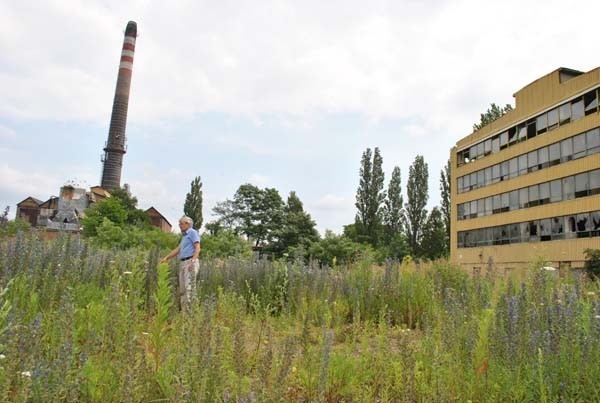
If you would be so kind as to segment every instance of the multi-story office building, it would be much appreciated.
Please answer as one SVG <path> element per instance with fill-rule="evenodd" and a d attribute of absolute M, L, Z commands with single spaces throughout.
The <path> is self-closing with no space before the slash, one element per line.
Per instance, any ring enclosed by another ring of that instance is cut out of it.
<path fill-rule="evenodd" d="M 497 268 L 513 268 L 525 266 L 543 258 L 555 267 L 581 267 L 584 263 L 586 248 L 600 248 L 600 114 L 599 109 L 600 67 L 586 73 L 564 68 L 560 68 L 528 85 L 515 93 L 515 108 L 497 120 L 457 142 L 451 153 L 452 173 L 452 215 L 451 260 L 465 267 L 482 267 L 492 263 Z"/>

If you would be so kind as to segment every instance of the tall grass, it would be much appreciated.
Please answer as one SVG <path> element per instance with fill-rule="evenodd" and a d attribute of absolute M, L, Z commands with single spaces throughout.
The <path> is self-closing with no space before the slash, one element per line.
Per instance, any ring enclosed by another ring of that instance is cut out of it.
<path fill-rule="evenodd" d="M 198 282 L 198 303 L 184 313 L 178 309 L 176 266 L 157 265 L 158 252 L 100 250 L 77 238 L 62 237 L 50 242 L 20 235 L 0 245 L 0 399 L 4 401 L 236 401 L 241 402 L 266 401 L 600 401 L 597 382 L 600 377 L 600 290 L 598 284 L 577 277 L 559 278 L 533 269 L 520 280 L 490 276 L 472 278 L 442 261 L 425 270 L 391 261 L 380 267 L 367 260 L 348 266 L 322 267 L 314 262 L 307 264 L 252 260 L 202 261 Z"/>

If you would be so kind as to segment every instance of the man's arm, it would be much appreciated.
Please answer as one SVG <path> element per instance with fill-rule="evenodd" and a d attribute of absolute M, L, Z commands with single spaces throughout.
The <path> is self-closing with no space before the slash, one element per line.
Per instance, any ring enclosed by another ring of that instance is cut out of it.
<path fill-rule="evenodd" d="M 194 245 L 194 250 L 192 258 L 192 260 L 196 260 L 198 258 L 200 251 L 200 242 L 195 242 Z"/>
<path fill-rule="evenodd" d="M 161 259 L 160 263 L 164 263 L 176 255 L 180 252 L 180 247 L 178 246 L 169 253 L 168 255 Z"/>

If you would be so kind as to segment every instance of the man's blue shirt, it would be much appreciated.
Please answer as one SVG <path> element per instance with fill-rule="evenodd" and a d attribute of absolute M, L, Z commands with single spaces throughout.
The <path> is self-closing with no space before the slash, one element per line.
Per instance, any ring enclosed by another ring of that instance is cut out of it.
<path fill-rule="evenodd" d="M 184 232 L 179 246 L 180 247 L 179 258 L 182 259 L 187 258 L 193 256 L 194 250 L 194 245 L 196 242 L 200 242 L 201 238 L 198 232 L 195 229 L 191 228 Z"/>

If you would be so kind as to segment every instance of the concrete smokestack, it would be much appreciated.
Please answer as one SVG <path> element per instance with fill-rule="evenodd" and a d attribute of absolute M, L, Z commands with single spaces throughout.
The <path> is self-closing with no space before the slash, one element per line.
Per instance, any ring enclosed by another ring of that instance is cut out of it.
<path fill-rule="evenodd" d="M 126 124 L 134 55 L 137 32 L 137 25 L 134 21 L 129 21 L 126 27 L 121 56 L 109 131 L 109 135 L 104 149 L 105 153 L 102 159 L 103 165 L 103 170 L 101 182 L 101 187 L 108 190 L 113 190 L 120 187 L 121 174 L 123 157 L 126 151 Z"/>

